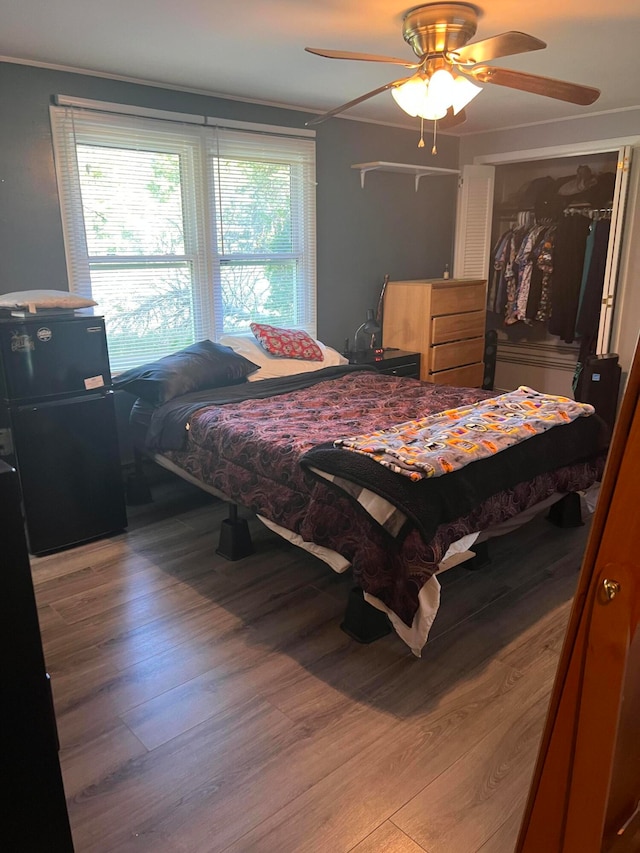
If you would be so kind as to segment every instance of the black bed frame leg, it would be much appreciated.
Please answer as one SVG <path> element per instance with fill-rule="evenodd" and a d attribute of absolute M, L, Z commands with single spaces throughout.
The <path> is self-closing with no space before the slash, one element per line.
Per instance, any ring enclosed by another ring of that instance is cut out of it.
<path fill-rule="evenodd" d="M 128 475 L 125 486 L 126 504 L 130 506 L 147 504 L 152 502 L 153 498 L 151 492 L 143 467 L 143 455 L 136 449 L 134 449 L 134 471 Z"/>
<path fill-rule="evenodd" d="M 341 629 L 353 639 L 364 644 L 370 643 L 390 633 L 393 628 L 386 614 L 374 607 L 365 600 L 361 587 L 353 587 L 350 592 L 343 622 L 340 624 Z"/>
<path fill-rule="evenodd" d="M 583 525 L 580 495 L 575 492 L 570 492 L 550 507 L 547 519 L 556 526 L 563 528 L 569 528 L 578 527 Z"/>
<path fill-rule="evenodd" d="M 229 517 L 221 523 L 219 543 L 215 553 L 231 561 L 239 560 L 253 553 L 253 546 L 247 521 L 238 517 L 238 509 L 236 504 L 229 504 Z"/>

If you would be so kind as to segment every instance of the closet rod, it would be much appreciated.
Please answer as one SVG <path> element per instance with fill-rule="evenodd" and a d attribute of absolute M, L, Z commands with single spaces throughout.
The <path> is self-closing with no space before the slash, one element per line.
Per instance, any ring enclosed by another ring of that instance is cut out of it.
<path fill-rule="evenodd" d="M 563 212 L 564 216 L 571 215 L 581 215 L 595 220 L 603 218 L 611 217 L 613 209 L 611 207 L 607 208 L 573 207 L 568 207 Z"/>

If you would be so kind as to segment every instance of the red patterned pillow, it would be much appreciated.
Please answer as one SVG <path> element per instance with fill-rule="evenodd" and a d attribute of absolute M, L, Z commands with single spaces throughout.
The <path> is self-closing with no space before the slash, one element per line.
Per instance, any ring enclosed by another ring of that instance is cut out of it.
<path fill-rule="evenodd" d="M 278 357 L 316 361 L 323 361 L 324 356 L 322 350 L 311 336 L 304 331 L 279 328 L 270 325 L 257 323 L 251 323 L 250 328 L 256 338 L 263 348 L 270 354 Z"/>

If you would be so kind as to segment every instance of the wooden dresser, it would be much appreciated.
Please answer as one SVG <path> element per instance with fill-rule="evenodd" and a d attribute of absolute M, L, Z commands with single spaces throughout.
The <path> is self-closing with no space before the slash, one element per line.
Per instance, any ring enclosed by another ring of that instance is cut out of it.
<path fill-rule="evenodd" d="M 471 387 L 480 387 L 483 381 L 486 290 L 486 282 L 482 280 L 433 279 L 429 280 L 390 281 L 385 291 L 383 321 L 383 345 L 421 353 L 421 379 L 441 384 Z"/>

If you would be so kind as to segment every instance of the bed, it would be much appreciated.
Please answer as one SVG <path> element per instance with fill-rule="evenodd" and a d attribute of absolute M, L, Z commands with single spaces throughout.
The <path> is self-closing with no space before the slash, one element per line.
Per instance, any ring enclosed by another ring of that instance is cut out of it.
<path fill-rule="evenodd" d="M 388 617 L 400 637 L 418 657 L 439 606 L 438 572 L 445 566 L 473 555 L 475 541 L 523 520 L 565 495 L 583 491 L 598 481 L 603 471 L 607 439 L 605 425 L 594 415 L 548 431 L 462 469 L 421 484 L 419 500 L 393 472 L 358 454 L 338 454 L 333 440 L 388 428 L 426 413 L 435 413 L 491 398 L 491 391 L 434 385 L 414 379 L 384 375 L 365 365 L 350 365 L 330 348 L 322 347 L 322 359 L 295 364 L 298 359 L 265 358 L 249 337 L 223 338 L 219 347 L 248 363 L 214 386 L 203 368 L 204 380 L 184 384 L 172 377 L 169 399 L 140 385 L 141 368 L 116 379 L 115 385 L 139 396 L 132 410 L 131 423 L 136 447 L 142 453 L 212 493 L 255 513 L 273 530 L 317 555 L 339 572 L 351 567 L 355 583 L 367 603 Z M 268 378 L 257 381 L 258 367 Z"/>

